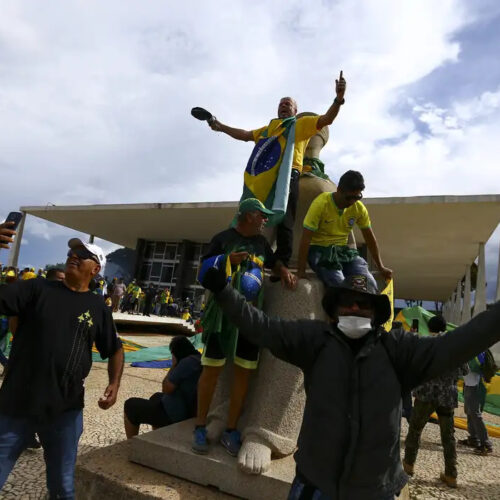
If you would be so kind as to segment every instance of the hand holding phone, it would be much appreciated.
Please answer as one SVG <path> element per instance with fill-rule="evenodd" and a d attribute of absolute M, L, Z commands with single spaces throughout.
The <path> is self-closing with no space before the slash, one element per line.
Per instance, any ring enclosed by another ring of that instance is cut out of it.
<path fill-rule="evenodd" d="M 21 212 L 11 212 L 3 224 L 0 224 L 0 248 L 9 249 L 9 244 L 14 242 L 13 238 L 16 234 L 16 230 L 23 216 Z"/>

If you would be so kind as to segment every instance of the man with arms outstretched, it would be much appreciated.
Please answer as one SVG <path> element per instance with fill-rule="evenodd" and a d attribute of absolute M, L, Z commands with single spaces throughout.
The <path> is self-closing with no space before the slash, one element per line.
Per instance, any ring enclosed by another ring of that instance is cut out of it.
<path fill-rule="evenodd" d="M 320 116 L 305 116 L 297 119 L 295 125 L 295 137 L 288 200 L 284 217 L 277 227 L 277 242 L 276 257 L 287 267 L 292 253 L 293 237 L 293 226 L 295 218 L 299 192 L 298 181 L 303 168 L 303 158 L 309 139 L 324 127 L 331 124 L 336 117 L 344 100 L 344 96 L 346 88 L 346 83 L 341 70 L 339 78 L 336 82 L 336 97 L 326 113 Z M 247 142 L 253 140 L 256 144 L 264 138 L 277 135 L 282 132 L 282 124 L 286 120 L 297 115 L 297 103 L 292 97 L 283 97 L 280 101 L 278 107 L 278 118 L 270 120 L 269 125 L 253 130 L 246 130 L 234 128 L 224 124 L 216 119 L 208 123 L 213 130 L 222 132 L 235 139 Z M 254 193 L 255 197 L 259 198 L 263 203 L 267 202 Z"/>

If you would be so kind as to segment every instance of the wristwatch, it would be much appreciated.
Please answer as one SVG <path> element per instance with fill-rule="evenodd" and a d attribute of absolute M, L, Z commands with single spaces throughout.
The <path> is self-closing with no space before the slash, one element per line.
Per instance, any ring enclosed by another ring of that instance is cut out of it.
<path fill-rule="evenodd" d="M 345 98 L 342 98 L 342 100 L 338 100 L 337 96 L 336 98 L 335 96 L 334 102 L 339 105 L 343 105 L 345 102 Z"/>

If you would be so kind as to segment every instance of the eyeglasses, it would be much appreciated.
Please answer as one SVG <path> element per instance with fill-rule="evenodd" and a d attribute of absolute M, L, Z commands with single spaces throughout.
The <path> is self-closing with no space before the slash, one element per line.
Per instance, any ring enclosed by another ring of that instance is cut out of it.
<path fill-rule="evenodd" d="M 94 261 L 99 264 L 101 264 L 100 263 L 97 257 L 85 248 L 83 246 L 82 248 L 78 248 L 70 249 L 67 254 L 68 258 L 69 257 L 75 256 L 82 260 L 86 260 L 89 259 Z"/>
<path fill-rule="evenodd" d="M 350 296 L 345 294 L 344 296 L 340 297 L 338 302 L 339 306 L 347 308 L 351 308 L 355 305 L 357 305 L 359 309 L 368 309 L 372 308 L 372 303 L 370 299 L 359 297 Z"/>

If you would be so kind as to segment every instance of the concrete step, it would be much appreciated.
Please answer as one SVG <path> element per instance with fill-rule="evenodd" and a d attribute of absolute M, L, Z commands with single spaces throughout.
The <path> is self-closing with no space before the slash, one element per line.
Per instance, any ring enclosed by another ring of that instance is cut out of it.
<path fill-rule="evenodd" d="M 287 497 L 295 472 L 295 463 L 292 456 L 272 461 L 270 469 L 262 475 L 250 475 L 240 471 L 237 465 L 237 459 L 228 455 L 221 445 L 215 444 L 211 447 L 209 455 L 195 455 L 191 450 L 192 433 L 194 426 L 194 419 L 162 428 L 133 439 L 130 448 L 130 460 L 137 463 L 186 479 L 205 486 L 213 486 L 222 491 L 238 497 L 253 500 L 259 500 L 272 498 L 283 499 Z"/>
<path fill-rule="evenodd" d="M 129 461 L 130 441 L 123 441 L 113 445 L 95 450 L 79 456 L 76 468 L 75 480 L 76 498 L 88 500 L 118 499 L 123 500 L 177 500 L 181 499 L 198 500 L 234 500 L 234 497 L 213 489 L 201 486 L 134 463 Z"/>

